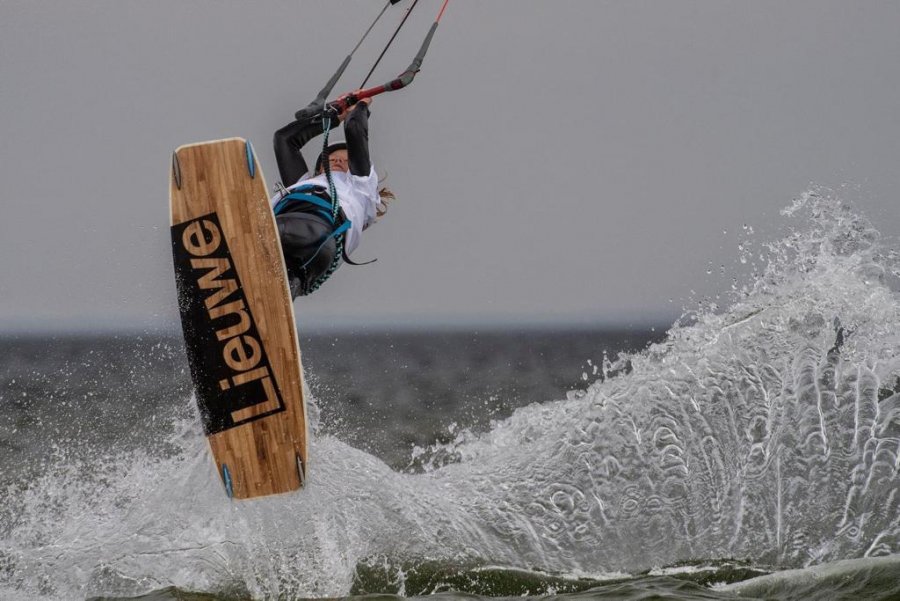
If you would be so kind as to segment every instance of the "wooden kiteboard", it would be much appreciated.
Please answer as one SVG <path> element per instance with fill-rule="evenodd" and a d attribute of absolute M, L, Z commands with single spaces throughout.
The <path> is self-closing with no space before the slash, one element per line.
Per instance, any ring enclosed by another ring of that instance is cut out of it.
<path fill-rule="evenodd" d="M 242 499 L 292 491 L 303 485 L 307 460 L 306 408 L 302 390 L 302 370 L 292 304 L 280 244 L 263 177 L 250 143 L 238 138 L 182 146 L 174 152 L 170 182 L 171 232 L 180 311 L 189 364 L 204 428 L 219 472 L 229 496 Z"/>

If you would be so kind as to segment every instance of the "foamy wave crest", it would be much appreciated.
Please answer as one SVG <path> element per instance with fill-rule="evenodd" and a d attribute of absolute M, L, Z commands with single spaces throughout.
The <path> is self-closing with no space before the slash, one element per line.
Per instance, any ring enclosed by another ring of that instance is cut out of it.
<path fill-rule="evenodd" d="M 768 248 L 768 264 L 725 312 L 702 311 L 672 328 L 665 342 L 606 366 L 607 371 L 631 371 L 596 383 L 569 400 L 525 407 L 481 437 L 468 435 L 440 452 L 456 457 L 459 463 L 435 470 L 430 477 L 446 484 L 492 536 L 483 556 L 555 570 L 639 569 L 697 557 L 741 557 L 784 565 L 803 565 L 836 559 L 883 555 L 900 551 L 900 499 L 897 494 L 900 447 L 900 306 L 896 289 L 897 255 L 880 244 L 880 236 L 871 224 L 823 190 L 806 192 L 784 214 L 803 220 L 789 236 Z"/>

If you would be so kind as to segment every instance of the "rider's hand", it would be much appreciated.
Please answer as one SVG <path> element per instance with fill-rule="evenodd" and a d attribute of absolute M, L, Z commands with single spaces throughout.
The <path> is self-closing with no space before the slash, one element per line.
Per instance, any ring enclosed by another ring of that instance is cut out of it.
<path fill-rule="evenodd" d="M 371 104 L 372 99 L 373 98 L 369 97 L 358 100 L 355 104 L 347 106 L 341 112 L 338 117 L 339 122 L 343 122 L 347 117 L 352 110 L 358 105 L 363 104 L 367 105 L 367 106 Z M 361 90 L 357 90 L 356 92 L 346 94 L 345 96 L 341 97 L 342 99 L 353 96 Z"/>

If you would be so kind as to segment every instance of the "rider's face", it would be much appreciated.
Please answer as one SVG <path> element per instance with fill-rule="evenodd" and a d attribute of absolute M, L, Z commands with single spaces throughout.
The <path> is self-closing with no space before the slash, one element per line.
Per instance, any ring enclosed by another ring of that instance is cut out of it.
<path fill-rule="evenodd" d="M 329 153 L 328 162 L 329 160 L 329 167 L 331 171 L 346 172 L 349 170 L 348 153 L 346 149 L 340 149 Z"/>

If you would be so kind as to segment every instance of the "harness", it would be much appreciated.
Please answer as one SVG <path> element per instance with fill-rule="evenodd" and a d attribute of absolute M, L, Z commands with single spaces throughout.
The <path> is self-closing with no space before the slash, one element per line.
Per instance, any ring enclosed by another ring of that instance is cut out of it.
<path fill-rule="evenodd" d="M 313 281 L 308 283 L 301 292 L 305 295 L 310 294 L 319 288 L 337 269 L 342 261 L 345 235 L 351 226 L 351 221 L 344 216 L 336 201 L 328 197 L 327 193 L 322 187 L 308 184 L 292 189 L 276 203 L 273 209 L 275 216 L 290 212 L 303 212 L 315 215 L 326 221 L 331 226 L 332 231 L 324 236 L 318 243 L 313 253 L 299 269 L 304 270 L 318 255 L 330 239 L 334 238 L 337 246 L 335 256 L 327 270 Z"/>

